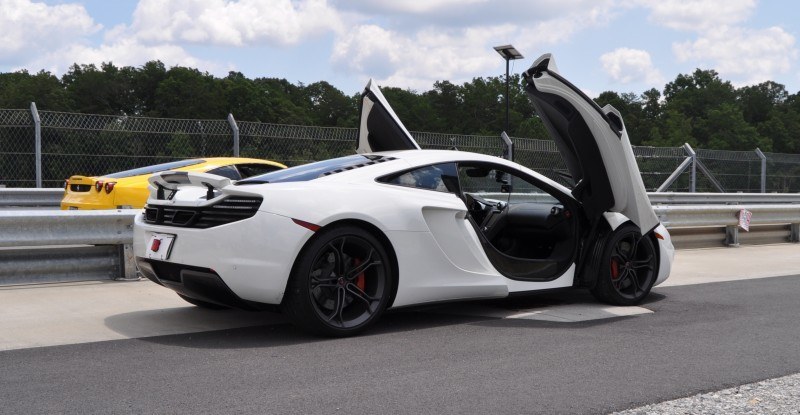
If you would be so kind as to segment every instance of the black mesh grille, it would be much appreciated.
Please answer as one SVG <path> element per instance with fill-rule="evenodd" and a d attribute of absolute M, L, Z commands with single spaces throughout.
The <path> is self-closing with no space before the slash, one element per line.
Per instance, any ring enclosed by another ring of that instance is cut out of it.
<path fill-rule="evenodd" d="M 87 192 L 91 190 L 92 189 L 92 185 L 84 184 L 70 184 L 70 190 L 74 192 Z"/>
<path fill-rule="evenodd" d="M 263 199 L 259 197 L 252 197 L 230 196 L 213 205 L 203 207 L 165 206 L 146 206 L 144 220 L 149 223 L 170 226 L 196 228 L 209 228 L 249 218 L 254 216 Z"/>

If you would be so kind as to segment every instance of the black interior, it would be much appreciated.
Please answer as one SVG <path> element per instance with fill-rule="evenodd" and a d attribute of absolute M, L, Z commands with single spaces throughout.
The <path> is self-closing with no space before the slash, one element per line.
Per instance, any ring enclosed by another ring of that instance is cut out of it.
<path fill-rule="evenodd" d="M 578 225 L 574 213 L 578 207 L 567 199 L 548 203 L 545 196 L 544 201 L 516 201 L 512 198 L 508 198 L 504 201 L 484 198 L 475 193 L 463 192 L 463 196 L 469 212 L 468 218 L 478 233 L 488 258 L 497 269 L 509 278 L 536 281 L 552 280 L 561 275 L 574 261 L 578 243 Z M 467 176 L 475 177 L 480 174 L 480 169 L 467 169 Z M 499 187 L 510 186 L 503 177 L 498 177 Z M 553 191 L 550 196 L 555 196 L 558 191 Z M 491 168 L 484 168 L 485 175 Z M 546 187 L 542 184 L 538 187 Z"/>

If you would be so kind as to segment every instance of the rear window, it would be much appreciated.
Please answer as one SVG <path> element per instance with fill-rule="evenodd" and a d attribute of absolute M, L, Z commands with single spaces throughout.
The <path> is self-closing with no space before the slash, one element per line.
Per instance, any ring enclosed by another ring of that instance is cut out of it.
<path fill-rule="evenodd" d="M 355 155 L 316 162 L 275 171 L 241 180 L 235 184 L 239 185 L 266 183 L 309 181 L 324 176 L 348 170 L 395 159 L 393 158 L 374 155 Z"/>
<path fill-rule="evenodd" d="M 236 166 L 241 174 L 242 178 L 247 178 L 263 174 L 277 170 L 281 169 L 281 167 L 267 164 L 239 164 Z"/>
<path fill-rule="evenodd" d="M 128 170 L 102 176 L 102 177 L 113 178 L 124 178 L 155 173 L 189 166 L 199 164 L 205 162 L 205 160 L 199 159 L 191 159 L 187 160 L 183 160 L 155 165 Z"/>

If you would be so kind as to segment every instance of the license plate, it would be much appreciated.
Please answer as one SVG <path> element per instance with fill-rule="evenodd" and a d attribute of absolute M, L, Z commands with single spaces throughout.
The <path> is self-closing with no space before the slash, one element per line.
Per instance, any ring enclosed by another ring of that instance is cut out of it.
<path fill-rule="evenodd" d="M 68 210 L 78 210 L 79 208 L 75 206 L 70 206 L 69 205 Z"/>
<path fill-rule="evenodd" d="M 149 240 L 146 250 L 146 257 L 151 259 L 164 260 L 168 259 L 175 239 L 175 235 L 158 233 L 153 233 Z"/>

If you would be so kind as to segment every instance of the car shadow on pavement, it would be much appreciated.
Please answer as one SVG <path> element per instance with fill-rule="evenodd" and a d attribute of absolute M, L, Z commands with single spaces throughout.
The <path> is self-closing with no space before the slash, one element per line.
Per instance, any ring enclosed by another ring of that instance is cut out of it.
<path fill-rule="evenodd" d="M 189 308 L 163 310 L 159 312 L 149 311 L 127 313 L 108 317 L 104 320 L 107 327 L 127 337 L 140 341 L 181 347 L 211 349 L 234 349 L 263 348 L 329 341 L 359 341 L 364 338 L 379 335 L 391 335 L 405 332 L 470 323 L 487 319 L 482 317 L 439 314 L 405 310 L 386 313 L 380 321 L 363 334 L 352 338 L 327 338 L 309 334 L 287 322 L 283 316 L 277 313 L 265 312 L 254 313 L 229 310 L 214 311 L 214 319 L 218 324 L 214 329 L 202 319 L 211 311 Z M 152 324 L 155 319 L 164 327 L 163 332 L 170 330 L 174 333 L 155 335 L 145 333 L 142 327 Z M 228 322 L 229 328 L 219 324 Z M 247 321 L 241 322 L 240 317 L 246 317 Z"/>
<path fill-rule="evenodd" d="M 502 328 L 512 327 L 527 328 L 545 327 L 571 330 L 613 323 L 617 321 L 629 319 L 636 316 L 617 316 L 587 321 L 560 322 L 505 318 L 487 314 L 462 312 L 476 307 L 510 313 L 520 310 L 528 311 L 556 306 L 573 305 L 592 308 L 605 306 L 593 299 L 588 292 L 570 290 L 541 294 L 535 294 L 496 300 L 461 301 L 436 305 L 420 306 L 389 311 L 372 327 L 362 335 L 349 339 L 335 339 L 310 335 L 290 324 L 282 314 L 270 312 L 249 312 L 234 310 L 207 310 L 195 307 L 181 307 L 156 310 L 146 310 L 109 316 L 104 321 L 108 328 L 128 338 L 134 338 L 140 341 L 191 348 L 214 348 L 225 349 L 273 347 L 297 344 L 330 341 L 355 341 L 372 336 L 380 336 L 466 324 Z M 662 300 L 666 296 L 653 293 L 643 305 L 652 304 Z"/>

